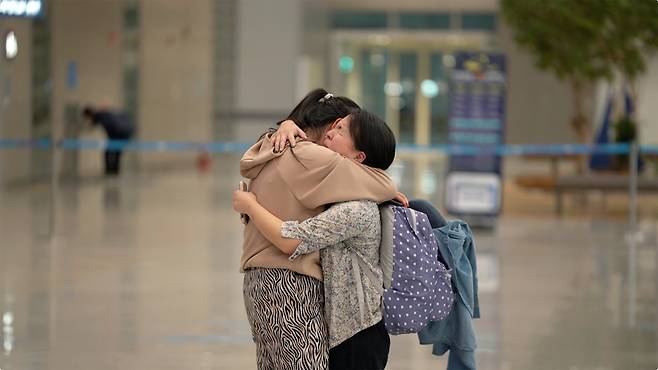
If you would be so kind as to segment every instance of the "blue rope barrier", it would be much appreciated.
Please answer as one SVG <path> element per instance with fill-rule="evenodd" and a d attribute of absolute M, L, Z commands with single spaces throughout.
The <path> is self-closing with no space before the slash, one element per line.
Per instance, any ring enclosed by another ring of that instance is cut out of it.
<path fill-rule="evenodd" d="M 598 153 L 603 154 L 630 154 L 630 144 L 605 144 L 601 145 L 571 144 L 518 144 L 481 146 L 475 145 L 462 145 L 444 144 L 427 146 L 411 145 L 398 145 L 398 152 L 413 153 L 435 153 L 458 156 L 494 155 L 501 156 L 540 155 L 552 155 L 557 156 Z M 253 143 L 235 142 L 188 142 L 166 141 L 132 141 L 64 139 L 57 142 L 56 147 L 62 150 L 117 150 L 155 152 L 186 152 L 184 151 L 215 153 L 244 153 Z M 49 139 L 0 139 L 0 149 L 37 149 L 44 150 L 51 149 L 53 145 Z M 640 145 L 640 154 L 658 154 L 658 145 Z"/>
<path fill-rule="evenodd" d="M 611 154 L 628 154 L 630 151 L 630 144 L 624 144 L 586 145 L 584 144 L 517 144 L 490 146 L 464 145 L 451 145 L 446 145 L 419 146 L 415 145 L 402 145 L 398 146 L 398 151 L 403 152 L 436 152 L 451 155 L 492 155 L 505 156 L 528 155 L 567 155 L 596 153 Z"/>
<path fill-rule="evenodd" d="M 658 145 L 641 145 L 639 149 L 640 151 L 640 155 L 645 154 L 647 154 L 658 155 Z"/>
<path fill-rule="evenodd" d="M 0 149 L 18 149 L 25 148 L 48 149 L 51 147 L 50 140 L 46 139 L 0 139 Z"/>

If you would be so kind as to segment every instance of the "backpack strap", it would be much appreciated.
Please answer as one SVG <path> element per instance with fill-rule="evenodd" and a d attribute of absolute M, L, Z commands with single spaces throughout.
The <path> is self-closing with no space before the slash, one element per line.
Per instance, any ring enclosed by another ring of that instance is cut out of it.
<path fill-rule="evenodd" d="M 383 278 L 383 283 L 385 288 L 390 288 L 392 280 L 392 274 L 394 262 L 393 260 L 394 256 L 393 250 L 394 248 L 393 236 L 394 222 L 394 216 L 393 207 L 390 205 L 380 205 L 381 229 L 380 256 L 380 263 L 382 268 Z"/>

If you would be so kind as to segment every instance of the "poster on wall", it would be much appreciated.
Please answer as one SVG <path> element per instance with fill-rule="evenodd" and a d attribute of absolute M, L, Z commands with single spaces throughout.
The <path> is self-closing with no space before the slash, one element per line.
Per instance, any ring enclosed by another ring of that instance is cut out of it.
<path fill-rule="evenodd" d="M 505 55 L 499 53 L 461 52 L 454 55 L 455 63 L 450 75 L 450 113 L 448 133 L 448 142 L 452 147 L 461 149 L 451 152 L 446 187 L 446 207 L 451 214 L 461 215 L 496 216 L 501 212 L 502 184 L 501 180 L 502 170 L 501 158 L 497 150 L 498 146 L 504 144 L 506 73 Z"/>

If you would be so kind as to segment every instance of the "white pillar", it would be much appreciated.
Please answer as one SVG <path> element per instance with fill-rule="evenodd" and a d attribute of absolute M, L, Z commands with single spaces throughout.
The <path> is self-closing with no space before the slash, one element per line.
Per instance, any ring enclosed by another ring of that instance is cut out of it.
<path fill-rule="evenodd" d="M 251 0 L 240 0 L 238 4 L 237 35 L 238 33 L 236 73 L 235 132 L 238 140 L 254 140 L 269 126 L 289 112 L 297 101 L 298 64 L 302 45 L 302 4 L 300 0 L 281 0 L 273 1 Z"/>

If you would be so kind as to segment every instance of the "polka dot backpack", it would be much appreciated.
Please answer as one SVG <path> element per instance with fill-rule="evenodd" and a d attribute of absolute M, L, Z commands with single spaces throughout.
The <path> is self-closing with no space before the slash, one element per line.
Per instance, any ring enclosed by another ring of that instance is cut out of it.
<path fill-rule="evenodd" d="M 380 209 L 382 224 L 382 240 L 380 255 L 384 278 L 383 305 L 385 326 L 388 332 L 393 335 L 418 332 L 432 321 L 440 321 L 447 317 L 453 305 L 454 296 L 451 284 L 451 273 L 438 259 L 439 248 L 428 218 L 425 214 L 412 209 L 393 205 L 383 205 Z"/>

